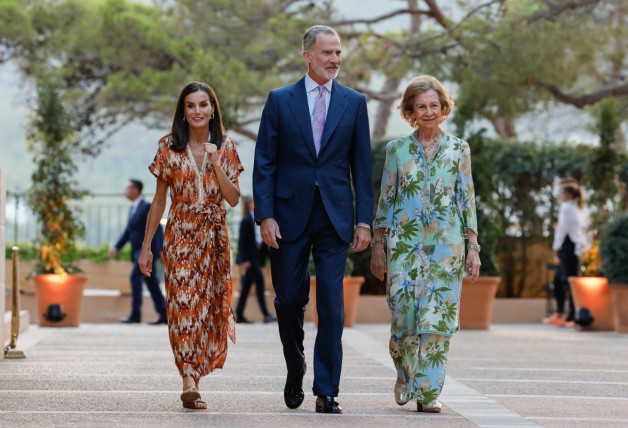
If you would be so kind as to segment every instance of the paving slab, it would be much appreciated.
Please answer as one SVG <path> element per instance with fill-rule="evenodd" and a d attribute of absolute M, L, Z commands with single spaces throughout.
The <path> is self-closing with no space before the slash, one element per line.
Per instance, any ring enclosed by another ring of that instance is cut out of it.
<path fill-rule="evenodd" d="M 0 427 L 178 427 L 183 426 L 268 427 L 317 426 L 368 427 L 397 426 L 470 427 L 542 426 L 547 427 L 628 426 L 628 336 L 609 332 L 582 332 L 538 324 L 494 324 L 489 331 L 462 330 L 453 338 L 448 366 L 448 375 L 442 395 L 443 413 L 437 415 L 417 413 L 411 403 L 400 408 L 394 401 L 392 391 L 395 375 L 388 352 L 389 326 L 384 324 L 359 324 L 343 333 L 344 357 L 339 401 L 345 410 L 344 415 L 322 415 L 314 412 L 315 397 L 311 394 L 312 372 L 303 379 L 307 397 L 300 409 L 290 410 L 285 407 L 282 396 L 285 368 L 276 324 L 237 324 L 237 343 L 230 346 L 226 365 L 201 381 L 201 391 L 210 408 L 204 412 L 182 409 L 179 398 L 181 381 L 174 364 L 165 326 L 106 324 L 83 324 L 78 328 L 39 328 L 33 325 L 20 337 L 19 346 L 27 355 L 26 360 L 0 361 Z M 306 323 L 306 357 L 310 368 L 316 330 L 312 323 Z"/>

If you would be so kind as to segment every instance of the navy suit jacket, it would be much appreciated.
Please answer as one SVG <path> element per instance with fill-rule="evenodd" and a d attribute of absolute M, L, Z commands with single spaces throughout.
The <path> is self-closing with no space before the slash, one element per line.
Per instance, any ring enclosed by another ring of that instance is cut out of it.
<path fill-rule="evenodd" d="M 334 81 L 319 154 L 316 156 L 304 78 L 296 83 L 271 91 L 263 112 L 255 152 L 255 164 L 253 174 L 253 188 L 256 220 L 271 217 L 277 221 L 283 239 L 288 242 L 296 239 L 304 231 L 311 214 L 314 198 L 313 188 L 318 183 L 325 210 L 342 241 L 352 242 L 355 223 L 372 224 L 373 210 L 372 163 L 368 117 L 365 96 Z M 355 193 L 355 211 L 353 203 L 352 186 Z"/>
<path fill-rule="evenodd" d="M 144 239 L 147 220 L 151 204 L 143 199 L 142 199 L 133 214 L 129 219 L 127 226 L 125 230 L 115 245 L 115 248 L 119 251 L 127 242 L 131 242 L 132 252 L 132 260 L 134 261 L 138 259 L 141 252 L 142 243 Z M 154 258 L 158 258 L 163 249 L 163 228 L 159 224 L 151 243 L 151 249 Z"/>
<path fill-rule="evenodd" d="M 255 226 L 253 216 L 249 214 L 244 217 L 241 221 L 239 230 L 238 251 L 236 259 L 236 264 L 241 264 L 246 262 L 250 262 L 257 267 L 263 266 L 265 259 L 264 244 L 258 247 L 255 237 Z"/>

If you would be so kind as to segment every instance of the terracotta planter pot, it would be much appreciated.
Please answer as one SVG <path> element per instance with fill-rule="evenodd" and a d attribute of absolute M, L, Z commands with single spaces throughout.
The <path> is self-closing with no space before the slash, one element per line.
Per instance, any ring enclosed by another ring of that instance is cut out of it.
<path fill-rule="evenodd" d="M 365 277 L 345 277 L 343 280 L 343 293 L 345 317 L 344 327 L 352 327 L 355 323 L 360 292 L 361 287 L 365 280 Z M 310 283 L 310 299 L 309 304 L 311 308 L 312 318 L 315 325 L 318 326 L 318 317 L 316 309 L 316 278 L 311 276 Z"/>
<path fill-rule="evenodd" d="M 611 292 L 607 278 L 601 277 L 569 277 L 568 279 L 572 296 L 576 310 L 580 308 L 586 308 L 590 310 L 594 320 L 590 328 L 594 330 L 613 330 L 615 326 L 614 321 L 614 312 L 612 303 Z"/>
<path fill-rule="evenodd" d="M 614 308 L 614 321 L 615 331 L 619 333 L 628 333 L 628 285 L 620 284 L 614 284 L 609 288 L 611 289 L 612 301 Z"/>
<path fill-rule="evenodd" d="M 83 301 L 83 291 L 88 278 L 81 275 L 67 275 L 46 274 L 33 277 L 36 288 L 37 306 L 38 310 L 39 326 L 44 327 L 78 327 L 80 324 L 81 313 Z M 46 317 L 50 304 L 57 304 L 61 306 L 61 310 L 65 315 L 61 321 L 49 321 Z"/>
<path fill-rule="evenodd" d="M 478 329 L 485 330 L 489 329 L 494 301 L 498 286 L 501 280 L 500 277 L 479 276 L 474 283 L 471 283 L 467 277 L 463 278 L 459 317 L 460 329 Z"/>

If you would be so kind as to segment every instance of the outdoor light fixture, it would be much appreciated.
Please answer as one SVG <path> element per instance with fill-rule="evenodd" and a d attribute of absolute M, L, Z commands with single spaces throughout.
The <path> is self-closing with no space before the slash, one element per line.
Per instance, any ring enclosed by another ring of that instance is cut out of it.
<path fill-rule="evenodd" d="M 592 315 L 591 311 L 587 308 L 581 307 L 583 308 L 579 308 L 577 312 L 576 311 L 575 321 L 578 325 L 583 326 L 588 326 L 592 324 L 594 320 L 594 318 Z"/>
<path fill-rule="evenodd" d="M 58 322 L 64 319 L 66 315 L 67 314 L 63 313 L 62 308 L 60 304 L 50 304 L 47 309 L 47 313 L 44 313 L 44 317 L 49 321 L 54 322 Z"/>

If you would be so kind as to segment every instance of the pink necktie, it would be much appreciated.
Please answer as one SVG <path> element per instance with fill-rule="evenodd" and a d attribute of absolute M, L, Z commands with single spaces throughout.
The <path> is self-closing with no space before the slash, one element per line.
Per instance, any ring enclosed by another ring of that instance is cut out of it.
<path fill-rule="evenodd" d="M 320 85 L 322 86 L 318 86 L 319 93 L 315 103 L 314 110 L 312 116 L 312 120 L 313 136 L 317 157 L 320 150 L 322 136 L 325 124 L 326 114 L 325 86 Z"/>

